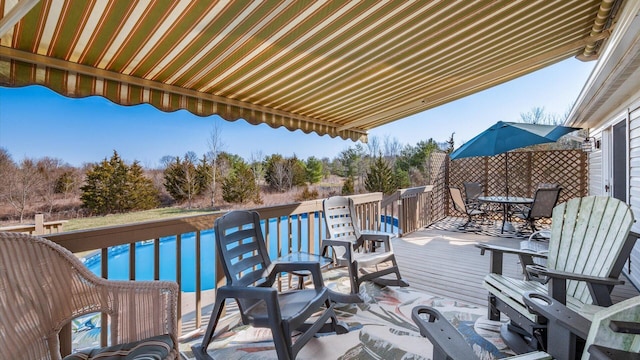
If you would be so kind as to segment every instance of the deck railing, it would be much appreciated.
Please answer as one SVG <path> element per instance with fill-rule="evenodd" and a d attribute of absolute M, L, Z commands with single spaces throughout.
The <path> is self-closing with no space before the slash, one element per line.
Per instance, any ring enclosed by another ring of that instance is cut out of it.
<path fill-rule="evenodd" d="M 44 222 L 44 214 L 35 214 L 34 224 L 25 224 L 15 225 L 0 227 L 0 231 L 12 232 L 27 233 L 33 235 L 43 235 L 57 233 L 62 232 L 64 224 L 69 222 L 65 220 Z"/>
<path fill-rule="evenodd" d="M 102 259 L 108 259 L 109 249 L 115 246 L 128 246 L 129 269 L 136 269 L 135 244 L 142 242 L 153 244 L 154 249 L 153 264 L 154 279 L 160 279 L 160 270 L 163 265 L 160 260 L 160 239 L 166 237 L 175 237 L 176 241 L 175 258 L 175 277 L 181 288 L 182 260 L 185 256 L 193 256 L 204 261 L 195 261 L 195 289 L 193 293 L 181 292 L 178 309 L 179 329 L 183 332 L 200 329 L 203 324 L 202 319 L 203 309 L 211 301 L 203 301 L 203 297 L 211 295 L 211 290 L 201 290 L 202 265 L 215 266 L 216 277 L 214 285 L 223 283 L 224 274 L 213 252 L 209 253 L 201 247 L 202 234 L 212 229 L 215 221 L 223 212 L 137 223 L 46 235 L 49 239 L 60 244 L 75 253 L 100 253 Z M 268 249 L 277 249 L 274 258 L 295 251 L 302 250 L 316 253 L 320 252 L 320 243 L 326 232 L 322 217 L 322 199 L 252 209 L 258 212 L 265 223 L 264 234 Z M 361 229 L 394 232 L 399 236 L 414 231 L 429 220 L 429 187 L 400 190 L 389 198 L 383 200 L 383 193 L 371 193 L 351 196 L 355 202 Z M 195 238 L 194 254 L 182 254 L 182 238 L 188 235 Z M 61 336 L 61 347 L 65 353 L 71 352 L 71 329 L 69 325 Z M 101 261 L 101 275 L 106 278 L 109 270 L 107 261 Z M 101 344 L 107 345 L 107 331 L 102 331 Z M 188 302 L 190 311 L 183 313 L 183 304 Z M 136 281 L 136 273 L 130 271 L 129 278 Z M 106 317 L 103 316 L 102 330 L 107 328 Z"/>
<path fill-rule="evenodd" d="M 432 214 L 432 198 L 431 193 L 433 186 L 430 185 L 397 190 L 394 194 L 387 197 L 381 202 L 382 216 L 391 221 L 384 221 L 381 226 L 380 230 L 389 232 L 393 225 L 392 221 L 397 221 L 397 226 L 399 229 L 399 237 L 413 232 L 430 224 L 434 221 Z"/>

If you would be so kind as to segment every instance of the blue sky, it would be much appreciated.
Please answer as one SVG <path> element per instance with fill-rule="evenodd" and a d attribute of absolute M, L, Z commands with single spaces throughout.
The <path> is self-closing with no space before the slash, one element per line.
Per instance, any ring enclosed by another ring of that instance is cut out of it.
<path fill-rule="evenodd" d="M 0 147 L 6 148 L 16 162 L 28 158 L 55 157 L 76 166 L 110 157 L 114 149 L 127 161 L 139 160 L 146 167 L 156 167 L 163 155 L 180 156 L 190 150 L 200 156 L 208 151 L 208 140 L 215 121 L 220 131 L 225 151 L 239 155 L 246 159 L 259 152 L 263 155 L 278 154 L 306 159 L 310 156 L 332 158 L 356 143 L 351 141 L 295 131 L 291 132 L 283 128 L 274 129 L 266 125 L 253 126 L 244 121 L 228 122 L 217 116 L 199 117 L 185 111 L 164 113 L 149 105 L 120 106 L 100 97 L 69 99 L 40 86 L 32 86 L 21 88 L 0 88 Z M 544 107 L 546 113 L 564 114 L 576 99 L 595 63 L 584 63 L 572 58 L 536 72 L 450 103 L 372 130 L 368 136 L 395 138 L 404 145 L 414 145 L 419 141 L 431 138 L 439 142 L 446 141 L 453 131 L 456 148 L 497 121 L 520 121 L 520 115 L 536 107 Z"/>

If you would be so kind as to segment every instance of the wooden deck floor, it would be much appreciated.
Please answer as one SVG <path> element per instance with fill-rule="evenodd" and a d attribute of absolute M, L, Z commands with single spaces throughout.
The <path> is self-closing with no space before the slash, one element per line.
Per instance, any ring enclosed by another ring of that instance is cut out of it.
<path fill-rule="evenodd" d="M 517 247 L 520 239 L 494 237 L 475 234 L 432 229 L 424 229 L 401 238 L 395 239 L 393 245 L 402 276 L 409 282 L 411 287 L 426 293 L 463 301 L 472 304 L 487 306 L 487 291 L 482 285 L 483 278 L 489 270 L 490 254 L 480 255 L 480 250 L 473 245 L 479 242 L 489 243 L 497 245 Z M 505 255 L 503 274 L 520 278 L 523 274 L 516 255 Z M 640 295 L 638 291 L 627 281 L 625 285 L 616 287 L 613 293 L 613 301 L 617 302 L 630 297 Z"/>
<path fill-rule="evenodd" d="M 423 292 L 480 306 L 487 306 L 487 291 L 482 285 L 483 278 L 489 272 L 489 253 L 482 256 L 479 249 L 473 245 L 479 242 L 491 243 L 496 245 L 518 247 L 520 239 L 495 237 L 475 234 L 432 229 L 424 229 L 401 238 L 393 239 L 394 250 L 402 275 L 412 288 Z M 522 277 L 522 270 L 515 255 L 505 255 L 503 274 L 515 277 Z M 183 300 L 183 332 L 188 333 L 195 330 L 195 314 L 190 310 L 186 310 L 184 305 L 196 301 L 189 297 Z M 640 294 L 628 281 L 625 285 L 616 287 L 613 293 L 613 301 L 617 302 Z M 200 334 L 208 322 L 214 298 L 214 291 L 208 291 L 203 296 L 203 327 L 191 334 Z M 235 312 L 235 306 L 232 302 L 227 311 Z"/>

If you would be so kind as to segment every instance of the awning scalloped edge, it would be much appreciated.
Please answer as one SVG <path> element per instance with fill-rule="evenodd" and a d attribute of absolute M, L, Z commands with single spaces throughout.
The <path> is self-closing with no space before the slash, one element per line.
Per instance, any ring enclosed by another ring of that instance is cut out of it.
<path fill-rule="evenodd" d="M 266 124 L 273 128 L 284 127 L 291 131 L 300 130 L 307 134 L 314 132 L 320 135 L 328 135 L 333 138 L 338 137 L 355 141 L 367 141 L 366 132 L 347 129 L 338 131 L 336 126 L 318 121 L 247 103 L 245 107 L 240 101 L 230 100 L 223 102 L 217 101 L 219 97 L 190 90 L 179 88 L 180 93 L 163 89 L 171 86 L 160 84 L 155 88 L 151 86 L 144 86 L 84 73 L 47 66 L 0 56 L 0 85 L 8 87 L 21 87 L 35 84 L 44 86 L 64 96 L 75 98 L 94 96 L 102 96 L 117 104 L 129 106 L 143 104 L 149 104 L 167 113 L 183 109 L 196 115 L 205 117 L 216 114 L 228 121 L 243 119 L 253 125 Z M 123 77 L 120 73 L 113 77 Z M 0 48 L 2 50 L 12 50 L 7 48 Z M 138 79 L 150 83 L 154 82 Z"/>

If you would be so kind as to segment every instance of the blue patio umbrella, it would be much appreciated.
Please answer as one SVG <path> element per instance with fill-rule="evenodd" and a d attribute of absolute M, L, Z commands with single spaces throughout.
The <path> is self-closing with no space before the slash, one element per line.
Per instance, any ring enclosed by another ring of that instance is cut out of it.
<path fill-rule="evenodd" d="M 506 194 L 508 197 L 508 151 L 520 148 L 538 144 L 554 142 L 564 135 L 580 129 L 578 128 L 555 125 L 543 125 L 524 123 L 504 122 L 500 121 L 470 140 L 454 151 L 450 156 L 452 160 L 466 157 L 491 156 L 506 153 L 505 158 L 505 188 Z"/>

